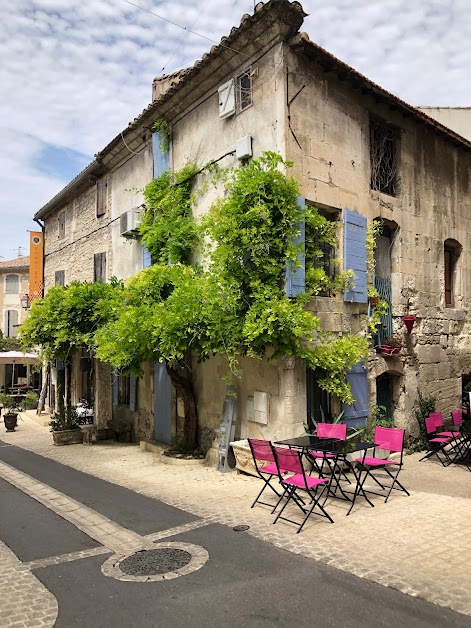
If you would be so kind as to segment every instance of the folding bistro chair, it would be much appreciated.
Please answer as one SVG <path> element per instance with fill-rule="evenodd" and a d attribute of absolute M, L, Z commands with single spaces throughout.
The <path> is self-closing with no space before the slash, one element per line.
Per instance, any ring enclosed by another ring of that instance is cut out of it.
<path fill-rule="evenodd" d="M 258 503 L 272 507 L 272 504 L 260 501 L 260 497 L 268 486 L 278 498 L 277 506 L 282 496 L 272 485 L 271 481 L 273 477 L 278 477 L 278 471 L 273 454 L 270 442 L 265 440 L 250 439 L 249 437 L 248 442 L 252 453 L 255 469 L 259 477 L 263 480 L 264 484 L 251 506 L 252 509 Z M 259 462 L 270 463 L 259 466 Z"/>
<path fill-rule="evenodd" d="M 314 477 L 305 473 L 302 462 L 302 453 L 297 450 L 272 446 L 273 455 L 278 469 L 278 474 L 281 485 L 284 490 L 283 496 L 288 497 L 282 508 L 273 522 L 274 524 L 280 519 L 297 524 L 297 522 L 282 516 L 282 514 L 289 503 L 293 501 L 303 513 L 305 516 L 298 528 L 297 533 L 301 531 L 309 516 L 317 509 L 321 512 L 313 513 L 326 518 L 332 523 L 335 523 L 319 501 L 327 490 L 330 480 L 327 478 Z M 303 491 L 307 493 L 311 499 L 311 503 L 305 507 L 304 503 L 297 491 Z M 282 472 L 292 472 L 294 474 L 288 477 L 283 477 Z"/>
<path fill-rule="evenodd" d="M 448 466 L 452 461 L 446 447 L 452 443 L 452 439 L 449 437 L 441 437 L 436 434 L 436 421 L 434 417 L 429 417 L 425 419 L 425 424 L 428 443 L 428 450 L 425 456 L 422 457 L 419 461 L 427 459 L 435 455 L 444 467 Z M 439 453 L 443 453 L 444 459 L 440 457 Z"/>
<path fill-rule="evenodd" d="M 333 473 L 335 469 L 337 456 L 335 454 L 319 451 L 308 451 L 308 458 L 316 469 L 320 476 L 320 477 L 324 477 L 323 468 L 324 470 L 324 463 L 327 463 L 330 472 Z M 347 425 L 343 424 L 318 423 L 316 435 L 320 438 L 333 439 L 341 441 L 346 441 Z M 349 484 L 351 483 L 344 470 L 342 467 L 338 467 L 339 471 L 339 480 L 342 476 Z"/>
<path fill-rule="evenodd" d="M 400 429 L 377 426 L 375 429 L 374 440 L 375 446 L 371 457 L 366 456 L 367 450 L 362 458 L 357 458 L 356 460 L 365 472 L 363 478 L 359 483 L 359 491 L 365 490 L 365 492 L 385 496 L 363 488 L 364 483 L 368 477 L 375 481 L 383 490 L 389 489 L 385 498 L 386 503 L 393 489 L 403 491 L 409 496 L 410 494 L 399 481 L 397 478 L 402 468 L 403 460 L 404 430 Z M 380 449 L 400 454 L 400 460 L 392 460 L 376 456 L 376 449 Z M 384 486 L 383 482 L 383 478 L 380 479 L 375 475 L 376 471 L 384 471 L 393 482 L 388 486 Z"/>

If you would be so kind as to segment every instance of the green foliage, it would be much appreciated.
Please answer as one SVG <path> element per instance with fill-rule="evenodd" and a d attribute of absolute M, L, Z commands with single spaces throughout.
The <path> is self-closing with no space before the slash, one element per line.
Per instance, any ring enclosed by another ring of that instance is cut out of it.
<path fill-rule="evenodd" d="M 24 410 L 29 410 L 36 409 L 38 406 L 38 395 L 34 391 L 30 391 L 28 392 L 27 392 L 23 401 L 22 404 L 21 404 Z"/>
<path fill-rule="evenodd" d="M 74 406 L 69 405 L 68 407 L 63 407 L 59 410 L 51 417 L 51 421 L 49 423 L 51 432 L 69 430 L 76 430 L 81 429 L 77 421 L 77 414 L 76 410 Z"/>
<path fill-rule="evenodd" d="M 165 264 L 188 263 L 189 256 L 197 242 L 197 231 L 191 208 L 191 189 L 196 168 L 187 166 L 177 173 L 172 174 L 168 171 L 151 181 L 144 190 L 144 194 L 146 209 L 139 231 L 141 241 L 149 251 L 154 262 Z"/>
<path fill-rule="evenodd" d="M 382 323 L 382 319 L 387 313 L 389 309 L 389 304 L 385 301 L 380 299 L 377 304 L 371 307 L 371 312 L 367 324 L 368 331 L 370 335 L 375 334 Z"/>
<path fill-rule="evenodd" d="M 141 362 L 148 358 L 182 365 L 189 348 L 200 361 L 216 353 L 225 355 L 232 370 L 237 371 L 237 355 L 278 358 L 284 355 L 292 355 L 325 374 L 319 382 L 322 387 L 351 403 L 353 398 L 345 378 L 346 370 L 365 357 L 367 346 L 365 339 L 357 336 L 331 337 L 320 329 L 319 318 L 304 309 L 311 293 L 290 300 L 284 293 L 286 263 L 298 264 L 299 247 L 293 242 L 304 214 L 298 203 L 299 190 L 296 182 L 281 171 L 292 165 L 273 153 L 266 153 L 246 166 L 231 171 L 224 176 L 225 195 L 215 202 L 203 220 L 202 233 L 212 245 L 206 250 L 206 269 L 187 266 L 189 254 L 197 239 L 195 226 L 191 217 L 191 176 L 195 169 L 182 170 L 171 178 L 168 173 L 154 180 L 146 190 L 146 203 L 149 209 L 141 229 L 142 240 L 158 263 L 135 276 L 128 283 L 122 296 L 123 306 L 118 317 L 111 320 L 96 333 L 97 357 L 122 370 L 138 369 Z M 306 207 L 305 219 L 321 240 L 335 241 L 332 226 L 311 207 Z"/>
<path fill-rule="evenodd" d="M 4 337 L 4 336 L 0 329 L 0 352 L 17 351 L 21 351 L 21 344 L 19 338 L 8 337 Z"/>
<path fill-rule="evenodd" d="M 368 280 L 368 284 L 372 286 L 374 282 L 375 262 L 375 252 L 377 240 L 377 236 L 381 234 L 382 230 L 382 225 L 381 220 L 374 220 L 368 225 L 366 239 L 367 264 Z"/>
<path fill-rule="evenodd" d="M 425 420 L 430 414 L 435 411 L 436 405 L 436 397 L 431 395 L 424 395 L 418 390 L 419 407 L 415 412 L 416 419 L 418 423 L 420 436 L 419 441 L 416 445 L 416 449 L 422 450 L 428 448 L 427 430 L 426 432 Z"/>
<path fill-rule="evenodd" d="M 160 148 L 163 153 L 168 153 L 170 148 L 171 136 L 171 128 L 167 121 L 163 118 L 160 118 L 155 121 L 153 126 L 153 130 L 159 132 L 160 136 Z"/>
<path fill-rule="evenodd" d="M 119 296 L 123 288 L 122 283 L 112 278 L 110 283 L 74 282 L 65 287 L 57 286 L 50 289 L 44 298 L 34 302 L 31 308 L 30 315 L 20 327 L 20 337 L 23 347 L 40 346 L 45 361 L 51 361 L 55 359 L 68 360 L 78 347 L 85 347 L 90 350 L 94 348 L 94 336 L 97 329 L 107 321 L 118 314 Z"/>

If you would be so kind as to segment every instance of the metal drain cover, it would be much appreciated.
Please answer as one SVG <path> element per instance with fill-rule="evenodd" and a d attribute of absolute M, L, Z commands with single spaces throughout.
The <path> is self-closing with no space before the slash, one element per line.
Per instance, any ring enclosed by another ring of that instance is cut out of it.
<path fill-rule="evenodd" d="M 122 572 L 128 575 L 135 576 L 150 576 L 172 572 L 185 566 L 190 562 L 192 555 L 188 552 L 180 549 L 167 547 L 165 548 L 142 550 L 126 558 L 120 562 L 119 567 Z"/>

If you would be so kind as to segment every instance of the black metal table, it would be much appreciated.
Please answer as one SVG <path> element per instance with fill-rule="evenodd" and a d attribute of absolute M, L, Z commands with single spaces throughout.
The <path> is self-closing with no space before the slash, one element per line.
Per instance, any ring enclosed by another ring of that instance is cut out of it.
<path fill-rule="evenodd" d="M 299 437 L 275 442 L 275 445 L 280 445 L 299 450 L 309 459 L 309 453 L 313 451 L 334 455 L 331 477 L 328 494 L 334 497 L 339 497 L 338 492 L 340 492 L 340 497 L 351 502 L 351 505 L 347 515 L 349 515 L 359 494 L 361 494 L 372 507 L 375 505 L 371 502 L 361 484 L 362 474 L 362 466 L 358 471 L 353 463 L 347 460 L 347 454 L 363 452 L 363 460 L 366 455 L 367 450 L 375 447 L 375 443 L 369 443 L 360 441 L 344 440 L 337 439 L 330 437 L 322 437 L 309 435 Z M 352 472 L 355 479 L 355 483 L 354 492 L 346 491 L 340 486 L 340 477 L 347 467 Z"/>

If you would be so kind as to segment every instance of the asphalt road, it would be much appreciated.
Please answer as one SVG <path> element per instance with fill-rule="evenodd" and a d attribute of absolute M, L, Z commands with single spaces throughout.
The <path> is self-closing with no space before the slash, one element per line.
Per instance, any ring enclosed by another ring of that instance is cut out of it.
<path fill-rule="evenodd" d="M 252 537 L 249 532 L 238 532 L 218 524 L 209 524 L 167 539 L 205 547 L 210 559 L 198 570 L 175 579 L 159 582 L 126 582 L 102 575 L 101 566 L 111 553 L 35 569 L 33 573 L 58 599 L 59 611 L 56 626 L 60 628 L 183 627 L 287 627 L 307 626 L 379 628 L 383 626 L 400 625 L 410 628 L 452 627 L 471 628 L 471 618 L 364 580 L 278 548 Z M 178 526 L 196 520 L 193 515 L 93 477 L 13 446 L 0 447 L 0 460 L 49 485 L 141 535 Z M 71 524 L 2 479 L 0 485 L 0 539 L 24 562 L 96 547 L 97 543 Z"/>

